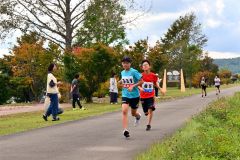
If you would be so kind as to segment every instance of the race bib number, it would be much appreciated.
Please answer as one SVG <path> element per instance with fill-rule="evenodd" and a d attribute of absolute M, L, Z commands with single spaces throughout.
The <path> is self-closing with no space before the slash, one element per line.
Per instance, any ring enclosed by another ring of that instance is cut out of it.
<path fill-rule="evenodd" d="M 134 80 L 132 76 L 126 76 L 122 78 L 122 83 L 124 88 L 128 88 L 133 85 L 134 85 Z"/>
<path fill-rule="evenodd" d="M 142 87 L 145 93 L 146 92 L 151 92 L 149 93 L 153 92 L 153 83 L 151 82 L 144 82 L 142 85 Z"/>

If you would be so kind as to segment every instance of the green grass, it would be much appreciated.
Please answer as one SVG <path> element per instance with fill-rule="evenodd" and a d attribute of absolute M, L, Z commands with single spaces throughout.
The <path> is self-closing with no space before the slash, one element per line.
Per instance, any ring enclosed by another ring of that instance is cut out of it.
<path fill-rule="evenodd" d="M 71 109 L 66 109 L 62 115 L 60 116 L 61 120 L 59 121 L 52 122 L 50 116 L 49 121 L 45 122 L 42 118 L 42 112 L 18 113 L 20 114 L 11 115 L 0 117 L 0 135 L 6 135 L 10 134 L 29 130 L 37 128 L 40 128 L 70 121 L 76 120 L 87 117 L 99 115 L 104 113 L 116 111 L 121 109 L 120 105 L 99 104 L 85 104 L 84 106 L 88 109 L 83 111 L 81 110 L 72 111 Z"/>
<path fill-rule="evenodd" d="M 4 116 L 0 117 L 0 135 L 6 135 L 29 130 L 36 128 L 40 128 L 66 122 L 69 121 L 77 120 L 83 118 L 91 116 L 99 115 L 104 113 L 111 112 L 119 110 L 121 110 L 121 106 L 119 105 L 110 105 L 107 103 L 98 104 L 92 103 L 94 104 L 85 104 L 85 106 L 89 109 L 85 111 L 72 111 L 71 109 L 67 109 L 65 110 L 63 115 L 60 116 L 61 120 L 57 122 L 52 122 L 51 119 L 47 122 L 43 121 L 42 117 L 41 119 L 42 112 L 20 113 L 12 115 Z M 175 88 L 168 88 L 168 90 L 166 96 L 161 96 L 161 98 L 157 100 L 159 101 L 189 96 L 195 94 L 200 94 L 202 90 L 198 89 L 187 89 L 185 93 L 181 93 L 179 89 Z M 227 88 L 235 86 L 236 85 L 230 85 L 226 86 L 222 86 L 222 88 Z M 214 90 L 213 86 L 212 88 L 208 88 L 208 92 Z M 106 102 L 108 101 L 107 99 Z"/>
<path fill-rule="evenodd" d="M 192 159 L 197 160 L 218 160 L 222 159 L 231 160 L 240 160 L 240 107 L 240 93 L 236 93 L 234 97 L 228 98 L 222 98 L 217 101 L 212 103 L 206 110 L 196 117 L 187 123 L 185 127 L 181 129 L 171 137 L 166 138 L 163 142 L 156 143 L 147 151 L 136 157 L 136 160 L 188 160 Z"/>

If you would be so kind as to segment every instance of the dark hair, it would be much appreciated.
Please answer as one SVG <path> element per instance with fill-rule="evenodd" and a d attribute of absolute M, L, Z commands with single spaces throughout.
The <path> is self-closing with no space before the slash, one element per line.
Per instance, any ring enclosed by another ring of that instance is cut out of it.
<path fill-rule="evenodd" d="M 74 76 L 76 79 L 79 78 L 79 74 L 75 74 L 75 76 Z"/>
<path fill-rule="evenodd" d="M 142 64 L 146 62 L 150 65 L 151 65 L 149 60 L 145 59 L 146 60 L 143 60 L 141 64 L 144 65 Z"/>
<path fill-rule="evenodd" d="M 113 78 L 116 74 L 117 73 L 113 72 L 111 74 L 111 78 Z"/>
<path fill-rule="evenodd" d="M 127 62 L 131 63 L 132 61 L 130 57 L 126 56 L 124 56 L 122 60 L 122 62 Z"/>
<path fill-rule="evenodd" d="M 52 72 L 55 65 L 56 64 L 52 63 L 48 66 L 48 72 Z"/>

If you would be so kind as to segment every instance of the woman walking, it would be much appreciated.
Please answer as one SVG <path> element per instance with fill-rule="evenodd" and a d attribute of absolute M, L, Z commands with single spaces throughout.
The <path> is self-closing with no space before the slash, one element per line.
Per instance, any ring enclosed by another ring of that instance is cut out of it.
<path fill-rule="evenodd" d="M 50 116 L 52 113 L 52 121 L 56 121 L 60 120 L 58 116 L 57 118 L 59 104 L 58 93 L 57 80 L 53 74 L 53 71 L 57 69 L 56 65 L 54 63 L 50 64 L 48 68 L 47 85 L 47 95 L 50 99 L 50 104 L 46 112 L 43 116 L 43 118 L 46 122 L 49 115 Z"/>

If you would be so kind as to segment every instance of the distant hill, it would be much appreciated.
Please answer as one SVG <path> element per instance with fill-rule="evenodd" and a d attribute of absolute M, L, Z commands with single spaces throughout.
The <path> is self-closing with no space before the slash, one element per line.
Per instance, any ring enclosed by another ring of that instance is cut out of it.
<path fill-rule="evenodd" d="M 240 57 L 236 58 L 226 59 L 214 59 L 214 62 L 212 62 L 216 64 L 219 66 L 219 70 L 220 69 L 224 68 L 229 70 L 233 72 L 231 73 L 240 73 Z"/>

